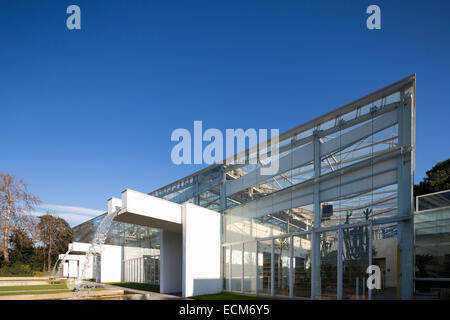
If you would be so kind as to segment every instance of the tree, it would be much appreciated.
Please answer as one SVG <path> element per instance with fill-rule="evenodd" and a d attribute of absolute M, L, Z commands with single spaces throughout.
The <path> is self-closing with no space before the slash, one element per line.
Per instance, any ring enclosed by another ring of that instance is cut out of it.
<path fill-rule="evenodd" d="M 10 247 L 10 252 L 9 254 L 11 263 L 15 263 L 19 262 L 21 263 L 30 265 L 34 263 L 35 253 L 34 245 L 32 239 L 28 235 L 26 231 L 20 228 L 15 228 L 12 232 L 9 239 Z"/>
<path fill-rule="evenodd" d="M 0 173 L 0 210 L 1 222 L 3 230 L 3 243 L 2 247 L 3 251 L 3 257 L 5 261 L 9 261 L 8 245 L 11 223 L 11 219 L 29 211 L 33 210 L 36 205 L 40 203 L 40 199 L 27 191 L 27 186 L 22 180 L 17 178 L 13 175 Z"/>
<path fill-rule="evenodd" d="M 439 162 L 428 171 L 426 173 L 426 177 L 418 184 L 414 185 L 414 196 L 416 196 L 450 189 L 450 158 L 446 160 Z"/>
<path fill-rule="evenodd" d="M 72 241 L 72 230 L 67 222 L 63 219 L 52 215 L 48 213 L 47 214 L 39 217 L 40 220 L 38 226 L 40 233 L 40 239 L 44 245 L 44 262 L 46 259 L 47 265 L 47 270 L 51 270 L 52 261 L 55 261 L 58 253 L 67 251 L 68 244 Z"/>

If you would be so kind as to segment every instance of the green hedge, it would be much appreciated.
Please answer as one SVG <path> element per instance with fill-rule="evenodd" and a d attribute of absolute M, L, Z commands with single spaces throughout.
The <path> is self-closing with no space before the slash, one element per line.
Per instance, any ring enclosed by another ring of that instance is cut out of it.
<path fill-rule="evenodd" d="M 20 263 L 17 263 L 9 265 L 5 265 L 0 268 L 0 276 L 6 276 L 11 275 L 15 276 L 24 275 L 32 275 L 35 273 L 34 272 L 29 265 L 27 265 Z"/>

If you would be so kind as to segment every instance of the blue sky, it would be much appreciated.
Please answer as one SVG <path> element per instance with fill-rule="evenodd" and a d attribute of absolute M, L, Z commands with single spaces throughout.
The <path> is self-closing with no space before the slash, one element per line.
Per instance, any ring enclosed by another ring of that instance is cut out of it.
<path fill-rule="evenodd" d="M 434 164 L 449 157 L 450 135 L 448 128 L 450 113 L 448 93 L 450 88 L 450 1 L 238 1 L 234 0 L 220 1 L 123 1 L 75 0 L 35 1 L 3 0 L 0 4 L 0 79 L 1 143 L 0 170 L 17 175 L 27 181 L 30 190 L 41 198 L 44 204 L 40 211 L 50 210 L 61 215 L 74 225 L 104 210 L 108 197 L 117 196 L 126 188 L 149 192 L 197 170 L 202 166 L 175 166 L 170 160 L 171 132 L 178 127 L 192 129 L 194 120 L 202 120 L 205 128 L 278 128 L 282 132 L 413 73 L 417 73 L 417 117 L 416 182 L 420 181 Z M 66 28 L 66 7 L 72 4 L 80 5 L 82 30 L 71 31 Z M 381 30 L 371 31 L 366 28 L 366 9 L 372 3 L 381 7 Z"/>

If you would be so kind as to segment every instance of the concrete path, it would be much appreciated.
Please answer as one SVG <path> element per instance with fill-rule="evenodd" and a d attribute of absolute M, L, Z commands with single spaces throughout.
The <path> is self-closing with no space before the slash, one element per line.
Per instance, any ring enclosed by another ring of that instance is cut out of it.
<path fill-rule="evenodd" d="M 123 287 L 121 290 L 109 290 L 101 291 L 81 292 L 73 293 L 75 292 L 54 293 L 32 294 L 16 295 L 0 296 L 0 300 L 54 300 L 75 298 L 80 299 L 84 296 L 87 297 L 100 297 L 111 296 L 124 295 Z"/>
<path fill-rule="evenodd" d="M 101 287 L 106 289 L 113 290 L 124 290 L 126 294 L 127 293 L 140 294 L 146 295 L 146 299 L 149 300 L 189 300 L 191 299 L 186 299 L 178 296 L 153 292 L 140 290 L 136 289 L 127 288 L 119 286 L 107 284 L 85 281 L 85 283 L 87 283 L 93 286 Z"/>
<path fill-rule="evenodd" d="M 0 281 L 25 281 L 42 280 L 40 281 L 48 280 L 51 278 L 49 277 L 35 277 L 32 276 L 28 277 L 0 277 Z"/>

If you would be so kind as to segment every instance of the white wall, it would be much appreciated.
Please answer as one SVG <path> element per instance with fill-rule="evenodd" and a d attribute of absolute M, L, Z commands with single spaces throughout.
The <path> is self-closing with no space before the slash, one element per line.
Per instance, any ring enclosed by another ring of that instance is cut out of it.
<path fill-rule="evenodd" d="M 65 257 L 65 262 L 63 266 L 63 277 L 70 277 L 77 278 L 82 276 L 82 268 L 85 262 L 85 255 L 80 255 L 70 254 Z M 89 263 L 86 268 L 85 279 L 89 279 L 94 278 L 93 271 L 93 257 L 89 257 Z M 62 253 L 58 258 L 62 259 L 64 255 Z"/>
<path fill-rule="evenodd" d="M 122 248 L 119 246 L 107 245 L 103 245 L 101 253 L 101 282 L 120 282 L 122 279 Z"/>
<path fill-rule="evenodd" d="M 161 230 L 161 242 L 160 247 L 161 251 L 160 260 L 160 293 L 176 293 L 182 291 L 182 235 L 183 234 L 165 230 Z"/>
<path fill-rule="evenodd" d="M 373 246 L 377 254 L 372 258 L 386 258 L 386 266 L 385 287 L 397 287 L 397 237 L 392 237 L 385 239 L 373 239 Z"/>
<path fill-rule="evenodd" d="M 221 219 L 220 213 L 189 203 L 185 203 L 182 207 L 183 229 L 183 297 L 187 297 L 204 294 L 209 294 L 221 292 L 220 258 L 221 244 L 221 235 L 220 231 Z"/>
<path fill-rule="evenodd" d="M 122 281 L 122 247 L 113 245 L 103 245 L 101 249 L 101 282 L 118 282 Z M 85 255 L 77 255 L 70 254 L 65 258 L 69 261 L 79 261 L 78 266 L 78 276 L 82 277 L 82 271 L 85 261 Z M 75 252 L 88 252 L 91 245 L 92 244 L 86 243 L 75 242 L 68 245 L 70 249 Z M 93 259 L 92 255 L 89 259 L 89 265 L 86 267 L 85 278 L 90 279 L 95 277 L 93 270 Z M 68 271 L 63 269 L 64 273 L 70 272 L 69 276 L 75 273 L 75 264 L 72 263 L 69 267 Z M 100 248 L 96 251 L 99 252 Z"/>
<path fill-rule="evenodd" d="M 79 261 L 75 260 L 69 260 L 68 263 L 68 277 L 73 278 L 77 278 L 79 275 Z"/>

